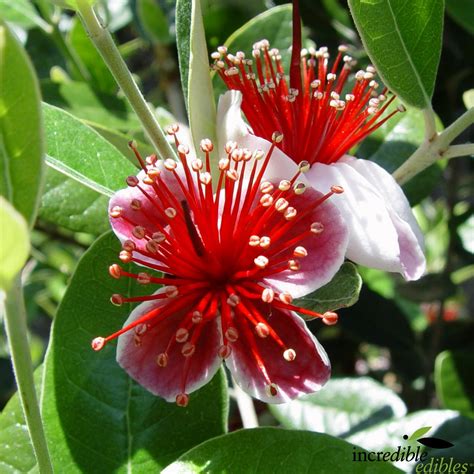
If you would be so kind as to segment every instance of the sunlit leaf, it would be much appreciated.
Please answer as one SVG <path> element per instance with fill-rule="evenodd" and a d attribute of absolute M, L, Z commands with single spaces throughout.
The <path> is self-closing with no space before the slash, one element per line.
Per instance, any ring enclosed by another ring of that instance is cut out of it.
<path fill-rule="evenodd" d="M 43 128 L 40 107 L 40 96 L 37 78 L 30 61 L 23 48 L 5 24 L 0 21 L 0 166 L 2 170 L 0 177 L 0 194 L 12 203 L 15 209 L 23 215 L 30 226 L 35 220 L 38 199 L 41 189 L 43 166 Z"/>
<path fill-rule="evenodd" d="M 121 245 L 113 234 L 106 234 L 88 250 L 80 261 L 55 318 L 52 338 L 45 365 L 45 386 L 42 406 L 46 432 L 54 467 L 59 472 L 75 473 L 96 472 L 99 465 L 100 472 L 135 473 L 157 472 L 185 451 L 205 440 L 224 432 L 227 413 L 227 384 L 223 372 L 219 372 L 209 384 L 191 395 L 188 407 L 184 409 L 153 395 L 128 377 L 115 360 L 115 344 L 111 343 L 99 353 L 93 351 L 89 345 L 95 336 L 111 333 L 119 329 L 131 310 L 130 303 L 117 308 L 110 303 L 110 295 L 117 292 L 125 295 L 146 293 L 150 289 L 123 279 L 115 280 L 108 275 L 108 266 L 117 260 Z M 130 265 L 124 265 L 130 271 L 137 271 Z"/>
<path fill-rule="evenodd" d="M 366 49 L 378 72 L 386 85 L 408 104 L 421 108 L 430 108 L 441 50 L 444 8 L 444 0 L 412 0 L 408 2 L 389 0 L 368 1 L 364 0 L 349 0 L 349 5 L 357 28 Z"/>
<path fill-rule="evenodd" d="M 182 455 L 179 459 L 164 470 L 162 474 L 195 474 L 199 473 L 214 474 L 226 472 L 260 472 L 265 473 L 298 472 L 316 472 L 324 474 L 330 474 L 338 472 L 347 472 L 347 467 L 350 462 L 350 473 L 392 473 L 401 472 L 388 463 L 371 462 L 369 466 L 364 463 L 351 462 L 354 448 L 352 444 L 325 434 L 302 431 L 293 431 L 267 427 L 250 430 L 243 430 L 231 433 L 208 441 Z"/>
<path fill-rule="evenodd" d="M 17 212 L 7 200 L 0 196 L 0 227 L 1 231 L 0 246 L 0 289 L 8 290 L 11 284 L 27 260 L 30 248 L 27 223 L 21 214 Z"/>
<path fill-rule="evenodd" d="M 356 432 L 367 428 L 385 420 L 395 417 L 399 418 L 406 414 L 406 407 L 402 400 L 391 390 L 379 383 L 367 377 L 343 378 L 329 380 L 322 390 L 314 394 L 304 396 L 288 403 L 276 405 L 270 405 L 270 409 L 279 421 L 288 428 L 321 432 L 335 436 L 345 437 Z"/>

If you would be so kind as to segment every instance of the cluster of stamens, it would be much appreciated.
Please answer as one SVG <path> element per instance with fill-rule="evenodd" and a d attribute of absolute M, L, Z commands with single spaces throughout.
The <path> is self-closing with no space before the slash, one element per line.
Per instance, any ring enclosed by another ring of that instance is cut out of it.
<path fill-rule="evenodd" d="M 394 114 L 405 109 L 401 106 L 390 113 L 384 114 L 396 96 L 387 99 L 387 89 L 377 92 L 379 85 L 375 80 L 375 69 L 371 66 L 352 75 L 352 69 L 357 62 L 347 54 L 348 46 L 342 45 L 331 67 L 329 63 L 330 56 L 326 47 L 302 49 L 293 43 L 293 51 L 300 51 L 300 66 L 290 71 L 290 77 L 286 76 L 279 50 L 271 48 L 267 39 L 254 43 L 251 60 L 241 51 L 233 55 L 222 45 L 211 55 L 214 60 L 212 67 L 220 76 L 228 88 L 241 91 L 243 95 L 242 109 L 255 135 L 269 140 L 274 129 L 282 130 L 286 140 L 278 146 L 297 163 L 305 159 L 311 164 L 318 162 L 329 164 L 335 162 L 365 137 L 379 127 Z M 345 93 L 352 78 L 354 83 L 350 92 Z"/>
<path fill-rule="evenodd" d="M 258 359 L 258 339 L 266 339 L 279 346 L 283 358 L 290 363 L 297 357 L 296 351 L 285 343 L 284 336 L 277 334 L 271 324 L 272 309 L 295 311 L 317 318 L 330 325 L 338 321 L 333 311 L 322 314 L 292 305 L 293 297 L 289 292 L 280 292 L 266 283 L 264 279 L 286 272 L 298 272 L 309 252 L 303 243 L 324 233 L 323 223 L 308 221 L 308 216 L 332 195 L 344 192 L 339 186 L 333 186 L 326 195 L 312 194 L 299 206 L 293 205 L 296 198 L 307 191 L 299 175 L 309 169 L 309 162 L 301 162 L 295 175 L 289 179 L 274 183 L 264 180 L 264 173 L 275 146 L 284 138 L 278 133 L 272 134 L 272 145 L 268 151 L 241 149 L 233 141 L 225 144 L 225 157 L 218 162 L 219 172 L 214 190 L 210 158 L 213 146 L 209 139 L 201 142 L 202 159 L 190 156 L 189 148 L 177 141 L 178 126 L 171 126 L 167 132 L 174 137 L 180 162 L 169 159 L 160 162 L 154 154 L 143 160 L 132 142 L 132 148 L 142 169 L 140 175 L 127 177 L 127 185 L 137 191 L 127 205 L 115 206 L 110 209 L 110 217 L 128 231 L 129 238 L 123 242 L 119 258 L 125 264 L 132 262 L 150 270 L 133 273 L 118 264 L 110 265 L 110 276 L 117 279 L 125 277 L 135 279 L 138 283 L 162 289 L 146 296 L 112 295 L 111 302 L 115 305 L 156 300 L 156 305 L 131 324 L 107 337 L 96 337 L 92 343 L 93 350 L 101 350 L 109 341 L 132 330 L 135 346 L 140 346 L 150 329 L 165 318 L 182 313 L 181 322 L 166 346 L 156 350 L 155 358 L 157 370 L 165 369 L 173 356 L 186 358 L 181 376 L 181 391 L 176 398 L 177 405 L 186 406 L 189 399 L 186 387 L 191 361 L 199 344 L 206 344 L 200 337 L 203 327 L 215 318 L 219 319 L 221 338 L 218 354 L 223 360 L 231 356 L 233 343 L 244 336 L 250 352 Z M 268 376 L 264 362 L 259 359 L 258 364 L 270 395 L 278 394 L 278 388 Z M 307 231 L 297 234 L 291 232 L 292 225 L 307 221 Z M 257 335 L 253 341 L 249 334 Z"/>

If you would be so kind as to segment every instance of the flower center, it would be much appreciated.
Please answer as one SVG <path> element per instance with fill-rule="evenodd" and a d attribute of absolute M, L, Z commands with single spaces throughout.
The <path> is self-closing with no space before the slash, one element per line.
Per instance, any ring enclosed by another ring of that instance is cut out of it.
<path fill-rule="evenodd" d="M 327 47 L 301 49 L 301 32 L 298 2 L 293 1 L 293 44 L 289 78 L 286 76 L 279 51 L 271 47 L 266 39 L 253 44 L 252 59 L 247 59 L 241 50 L 234 55 L 228 53 L 226 47 L 221 46 L 211 55 L 214 60 L 212 68 L 217 72 L 229 89 L 239 90 L 243 94 L 242 109 L 255 134 L 268 140 L 275 129 L 281 130 L 286 138 L 278 146 L 297 163 L 306 160 L 311 164 L 318 162 L 329 164 L 338 160 L 352 148 L 395 114 L 405 110 L 402 105 L 389 113 L 385 113 L 396 96 L 387 99 L 387 89 L 377 92 L 379 85 L 374 79 L 376 70 L 371 66 L 359 71 L 352 77 L 351 72 L 356 62 L 347 52 L 349 47 L 341 45 L 335 60 L 330 66 Z"/>
<path fill-rule="evenodd" d="M 123 238 L 120 260 L 125 263 L 132 262 L 148 268 L 151 272 L 129 273 L 116 263 L 108 271 L 113 278 L 130 277 L 145 285 L 164 285 L 151 295 L 126 297 L 118 294 L 112 295 L 111 302 L 116 305 L 132 302 L 153 302 L 154 306 L 132 323 L 106 338 L 96 337 L 91 344 L 94 350 L 101 350 L 106 343 L 133 329 L 136 346 L 140 345 L 147 332 L 166 318 L 182 315 L 166 347 L 160 348 L 156 355 L 157 368 L 165 368 L 173 356 L 186 358 L 182 375 L 182 391 L 175 400 L 180 405 L 187 405 L 186 384 L 190 369 L 190 361 L 196 351 L 204 326 L 218 317 L 222 339 L 217 353 L 223 360 L 232 354 L 232 345 L 243 335 L 249 341 L 255 341 L 247 334 L 256 334 L 258 340 L 268 338 L 279 347 L 283 358 L 290 363 L 297 355 L 272 328 L 270 319 L 272 308 L 299 312 L 320 318 L 332 325 L 337 317 L 333 312 L 322 314 L 293 306 L 291 293 L 277 291 L 267 280 L 284 272 L 291 274 L 299 271 L 308 251 L 304 244 L 310 239 L 316 239 L 324 230 L 322 223 L 308 221 L 308 216 L 331 196 L 344 191 L 336 185 L 324 196 L 313 191 L 301 199 L 307 188 L 299 178 L 309 167 L 308 162 L 301 162 L 294 176 L 277 182 L 265 181 L 264 175 L 275 146 L 282 140 L 282 134 L 272 133 L 272 145 L 268 151 L 242 149 L 232 142 L 225 144 L 225 157 L 220 160 L 216 189 L 213 193 L 210 162 L 213 145 L 208 139 L 201 142 L 202 158 L 190 158 L 189 148 L 179 142 L 176 125 L 167 130 L 175 139 L 180 163 L 170 160 L 158 161 L 156 155 L 142 159 L 132 142 L 132 146 L 142 169 L 139 175 L 127 178 L 131 198 L 111 207 L 109 212 Z M 248 347 L 259 366 L 271 393 L 278 389 L 270 380 L 255 342 Z M 302 226 L 298 233 L 294 233 L 295 226 Z"/>

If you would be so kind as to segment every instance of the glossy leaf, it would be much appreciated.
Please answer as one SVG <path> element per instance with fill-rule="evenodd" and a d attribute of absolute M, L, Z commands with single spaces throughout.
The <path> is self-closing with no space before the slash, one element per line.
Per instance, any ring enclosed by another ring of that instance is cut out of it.
<path fill-rule="evenodd" d="M 18 394 L 16 392 L 3 409 L 0 415 L 0 473 L 7 474 L 32 473 L 37 465 L 35 456 L 30 441 L 27 428 Z M 42 368 L 38 368 L 34 373 L 38 396 L 42 375 Z"/>
<path fill-rule="evenodd" d="M 246 52 L 246 56 L 251 58 L 252 47 L 255 42 L 266 38 L 270 43 L 270 47 L 279 49 L 282 56 L 282 62 L 287 71 L 289 62 L 289 55 L 288 50 L 292 43 L 292 9 L 291 5 L 282 5 L 270 9 L 258 15 L 246 23 L 232 34 L 224 43 L 230 53 L 234 54 L 238 51 Z M 216 99 L 227 90 L 221 78 L 216 74 L 214 74 L 213 83 Z"/>
<path fill-rule="evenodd" d="M 357 378 L 342 378 L 329 380 L 322 390 L 314 394 L 302 397 L 285 404 L 275 405 L 270 405 L 271 411 L 282 424 L 288 428 L 321 432 L 335 436 L 346 437 L 356 432 L 363 430 L 380 422 L 394 417 L 399 418 L 406 414 L 406 407 L 402 400 L 391 390 L 367 376 Z"/>
<path fill-rule="evenodd" d="M 357 151 L 356 156 L 369 159 L 375 162 L 391 173 L 397 169 L 420 146 L 424 139 L 424 124 L 422 112 L 410 107 L 406 112 L 397 114 L 389 120 L 366 140 L 362 144 Z M 437 162 L 409 181 L 403 188 L 412 206 L 416 204 L 431 193 L 441 177 L 443 167 Z M 442 123 L 437 119 L 437 129 L 442 130 Z"/>
<path fill-rule="evenodd" d="M 41 190 L 43 166 L 43 128 L 40 107 L 40 96 L 37 78 L 30 61 L 23 48 L 5 24 L 0 21 L 0 105 L 0 168 L 2 172 L 0 176 L 0 194 L 12 203 L 15 209 L 22 214 L 30 226 L 34 223 L 37 209 L 37 203 Z"/>
<path fill-rule="evenodd" d="M 408 104 L 421 108 L 430 108 L 441 50 L 444 9 L 444 0 L 412 0 L 408 2 L 391 0 L 368 1 L 364 0 L 349 0 L 350 10 L 366 50 L 386 85 Z"/>
<path fill-rule="evenodd" d="M 28 232 L 28 226 L 23 216 L 14 209 L 14 208 L 7 200 L 0 196 L 0 227 L 1 231 L 0 246 L 0 259 L 1 263 L 0 270 L 0 288 L 4 290 L 8 290 L 16 276 L 25 264 L 28 257 L 30 248 Z"/>
<path fill-rule="evenodd" d="M 44 103 L 43 109 L 44 113 L 47 144 L 47 162 L 49 166 L 65 175 L 102 194 L 111 196 L 114 191 L 125 187 L 125 178 L 131 174 L 136 174 L 136 168 L 111 145 L 96 132 L 66 112 Z"/>
<path fill-rule="evenodd" d="M 320 313 L 351 306 L 357 302 L 362 285 L 362 281 L 355 266 L 349 262 L 345 262 L 330 282 L 321 288 L 309 295 L 299 299 L 297 304 Z"/>
<path fill-rule="evenodd" d="M 140 23 L 149 39 L 154 42 L 165 44 L 171 43 L 173 39 L 170 34 L 168 22 L 165 13 L 158 3 L 153 0 L 137 0 L 137 12 Z"/>
<path fill-rule="evenodd" d="M 51 342 L 45 365 L 45 384 L 42 409 L 53 462 L 58 471 L 71 473 L 95 472 L 100 465 L 100 472 L 157 472 L 186 450 L 207 439 L 224 432 L 227 413 L 226 381 L 222 371 L 207 386 L 191 395 L 188 407 L 184 409 L 158 398 L 130 379 L 115 361 L 115 344 L 111 343 L 99 353 L 93 351 L 89 345 L 96 335 L 105 335 L 118 330 L 131 310 L 129 303 L 118 308 L 110 303 L 110 295 L 117 292 L 125 295 L 149 293 L 149 288 L 131 283 L 128 279 L 114 280 L 108 274 L 107 267 L 118 260 L 119 242 L 113 234 L 105 234 L 85 253 L 79 264 L 56 315 Z"/>
<path fill-rule="evenodd" d="M 5 0 L 0 0 L 0 15 L 3 20 L 7 21 L 26 29 L 37 27 L 47 30 L 49 26 L 45 22 L 38 14 L 31 1 L 29 0 L 17 0 L 13 1 Z"/>
<path fill-rule="evenodd" d="M 446 10 L 450 17 L 455 21 L 468 32 L 474 35 L 474 3 L 470 0 L 446 0 Z"/>
<path fill-rule="evenodd" d="M 352 463 L 353 445 L 325 434 L 302 431 L 293 431 L 267 427 L 250 430 L 243 430 L 231 433 L 208 441 L 186 453 L 164 470 L 162 474 L 195 474 L 199 473 L 214 474 L 226 472 L 259 472 L 266 473 L 295 472 L 317 472 L 323 474 L 330 474 L 338 472 L 346 472 L 349 464 L 351 473 L 388 473 L 400 472 L 388 463 Z"/>
<path fill-rule="evenodd" d="M 195 149 L 199 150 L 200 141 L 204 138 L 208 138 L 215 142 L 216 138 L 216 110 L 210 74 L 209 57 L 207 49 L 200 4 L 200 0 L 179 0 L 176 5 L 176 25 L 179 60 L 183 89 L 187 106 L 189 123 Z"/>
<path fill-rule="evenodd" d="M 441 403 L 444 408 L 458 410 L 462 415 L 474 417 L 474 384 L 472 376 L 474 372 L 474 357 L 471 351 L 445 351 L 437 356 L 435 367 L 435 376 L 436 392 Z"/>
<path fill-rule="evenodd" d="M 72 231 L 85 232 L 95 235 L 99 235 L 110 228 L 108 217 L 108 197 L 105 196 L 91 189 L 72 179 L 67 178 L 61 173 L 53 169 L 47 168 L 44 190 L 41 200 L 41 204 L 39 216 L 42 220 L 63 227 Z"/>

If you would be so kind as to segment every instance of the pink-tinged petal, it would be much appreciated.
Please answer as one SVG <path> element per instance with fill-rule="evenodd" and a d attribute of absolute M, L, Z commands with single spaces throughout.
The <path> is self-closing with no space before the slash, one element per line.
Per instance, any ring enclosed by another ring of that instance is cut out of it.
<path fill-rule="evenodd" d="M 144 184 L 143 179 L 147 176 L 143 170 L 137 174 L 139 185 L 146 193 L 146 195 L 140 190 L 138 186 L 130 186 L 115 193 L 109 203 L 109 213 L 116 207 L 122 208 L 122 215 L 125 219 L 121 217 L 117 218 L 110 217 L 110 222 L 113 230 L 122 243 L 126 240 L 130 240 L 134 241 L 138 249 L 143 250 L 145 249 L 146 240 L 135 237 L 132 232 L 135 226 L 141 226 L 147 229 L 150 235 L 161 230 L 168 225 L 168 222 L 160 216 L 156 206 L 160 206 L 163 209 L 176 205 L 185 198 L 184 194 L 173 172 L 164 169 L 163 163 L 160 161 L 156 164 L 156 168 L 161 172 L 160 176 L 163 182 L 170 191 L 176 201 L 172 202 L 168 197 L 164 200 L 159 198 L 154 185 Z M 176 172 L 184 184 L 185 182 L 185 177 L 182 164 L 178 163 L 176 168 Z M 133 201 L 140 201 L 140 208 L 137 209 L 132 206 Z"/>
<path fill-rule="evenodd" d="M 221 363 L 221 359 L 217 355 L 221 337 L 219 332 L 217 317 L 205 323 L 197 341 L 194 354 L 186 359 L 181 353 L 183 343 L 174 342 L 172 349 L 168 354 L 168 362 L 166 367 L 160 367 L 157 363 L 157 356 L 165 351 L 170 341 L 175 338 L 177 330 L 184 317 L 184 311 L 178 311 L 167 317 L 151 321 L 152 325 L 142 334 L 143 326 L 139 326 L 119 336 L 117 348 L 117 360 L 120 366 L 135 380 L 151 392 L 171 402 L 175 401 L 176 395 L 184 392 L 191 393 L 206 384 L 216 373 Z M 142 303 L 133 310 L 126 322 L 124 327 L 132 323 L 155 308 L 164 307 L 166 303 L 161 301 Z M 190 363 L 185 388 L 182 379 L 186 363 Z"/>
<path fill-rule="evenodd" d="M 304 322 L 296 313 L 280 310 L 273 308 L 268 318 L 268 322 L 281 339 L 288 349 L 293 349 L 296 355 L 295 359 L 290 362 L 283 357 L 284 350 L 277 342 L 270 337 L 262 338 L 258 337 L 253 329 L 244 321 L 238 326 L 239 334 L 237 341 L 231 344 L 232 350 L 231 356 L 226 360 L 226 364 L 240 387 L 250 395 L 268 403 L 283 403 L 302 395 L 318 391 L 326 382 L 330 375 L 330 363 L 326 352 L 316 339 L 307 328 Z M 277 392 L 273 397 L 269 392 L 268 382 L 262 371 L 262 362 L 270 382 L 277 385 Z M 267 312 L 262 304 L 259 306 L 263 313 Z"/>
<path fill-rule="evenodd" d="M 424 243 L 424 238 L 422 233 L 414 216 L 409 203 L 402 189 L 398 184 L 390 173 L 377 164 L 368 160 L 359 159 L 346 155 L 340 160 L 350 165 L 370 183 L 378 191 L 380 195 L 384 197 L 387 207 L 391 209 L 404 221 L 410 226 L 421 248 L 423 249 Z"/>
<path fill-rule="evenodd" d="M 334 184 L 342 186 L 344 191 L 337 203 L 339 209 L 349 229 L 350 234 L 347 257 L 357 263 L 370 267 L 392 272 L 399 272 L 407 278 L 413 278 L 412 261 L 407 265 L 402 262 L 402 252 L 398 232 L 403 229 L 400 223 L 392 214 L 385 199 L 376 188 L 351 166 L 343 161 L 329 165 L 316 163 L 306 175 L 312 186 L 321 191 Z M 400 236 L 404 243 L 403 255 L 413 255 L 413 251 L 406 248 L 408 243 L 407 236 Z M 405 267 L 410 267 L 410 271 L 407 272 Z M 416 270 L 414 274 L 418 274 L 420 270 Z M 396 226 L 393 220 L 397 221 Z"/>
<path fill-rule="evenodd" d="M 345 256 L 349 239 L 349 233 L 337 205 L 342 195 L 334 195 L 292 225 L 282 238 L 289 241 L 309 231 L 312 223 L 322 224 L 322 232 L 318 234 L 310 234 L 289 248 L 293 249 L 301 245 L 307 252 L 307 257 L 297 258 L 301 268 L 297 271 L 287 270 L 266 278 L 265 282 L 280 292 L 288 292 L 295 298 L 304 296 L 316 290 L 330 281 L 343 263 Z M 306 209 L 324 195 L 308 187 L 304 193 L 291 199 L 291 206 L 296 208 L 301 215 Z M 268 223 L 268 228 L 272 227 L 275 221 L 270 219 Z M 279 259 L 279 253 L 271 258 Z M 270 249 L 278 243 L 272 242 Z M 275 220 L 282 218 L 276 215 Z"/>

